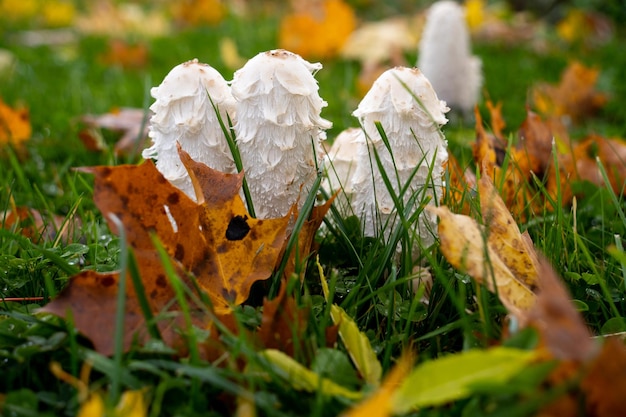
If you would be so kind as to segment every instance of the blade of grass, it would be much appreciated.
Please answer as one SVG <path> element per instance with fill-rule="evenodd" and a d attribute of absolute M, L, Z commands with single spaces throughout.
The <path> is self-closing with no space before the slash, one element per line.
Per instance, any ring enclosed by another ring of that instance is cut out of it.
<path fill-rule="evenodd" d="M 134 253 L 131 248 L 129 251 L 128 262 L 128 271 L 130 275 L 141 310 L 148 328 L 149 333 L 151 337 L 158 340 L 163 340 L 156 322 L 146 295 L 145 288 L 142 281 Z"/>
<path fill-rule="evenodd" d="M 111 377 L 111 389 L 109 393 L 109 397 L 112 404 L 117 404 L 119 400 L 121 392 L 121 373 L 123 368 L 122 364 L 123 352 L 125 311 L 126 307 L 126 278 L 128 266 L 128 250 L 124 225 L 121 221 L 115 214 L 111 213 L 109 219 L 116 227 L 118 231 L 120 240 L 119 277 L 118 289 L 115 319 L 114 344 L 114 353 L 113 358 L 114 368 Z"/>

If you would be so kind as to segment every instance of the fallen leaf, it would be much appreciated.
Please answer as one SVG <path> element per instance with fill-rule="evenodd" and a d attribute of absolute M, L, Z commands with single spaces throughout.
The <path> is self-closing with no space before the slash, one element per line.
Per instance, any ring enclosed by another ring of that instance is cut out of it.
<path fill-rule="evenodd" d="M 522 234 L 514 220 L 488 176 L 483 176 L 478 183 L 482 215 L 488 234 L 488 245 L 495 251 L 517 280 L 533 291 L 537 286 L 539 262 L 533 245 L 528 233 Z"/>
<path fill-rule="evenodd" d="M 81 121 L 87 126 L 79 132 L 79 137 L 88 150 L 99 151 L 105 150 L 106 146 L 98 129 L 105 129 L 122 133 L 122 135 L 116 144 L 114 150 L 116 155 L 133 155 L 138 153 L 143 147 L 143 143 L 148 137 L 149 123 L 148 123 L 151 113 L 143 109 L 135 108 L 114 108 L 108 113 L 97 115 L 86 115 L 81 117 Z"/>
<path fill-rule="evenodd" d="M 542 114 L 548 116 L 567 116 L 576 123 L 598 111 L 607 102 L 608 98 L 606 94 L 596 91 L 595 87 L 599 74 L 599 70 L 595 68 L 589 68 L 574 60 L 562 73 L 561 80 L 558 85 L 542 84 L 534 88 L 532 92 L 533 101 L 536 109 Z"/>
<path fill-rule="evenodd" d="M 308 256 L 312 253 L 315 236 L 325 216 L 336 198 L 337 192 L 322 205 L 313 207 L 309 216 L 303 225 L 299 232 L 298 239 L 296 246 L 291 252 L 283 273 L 284 277 L 289 278 L 297 271 L 300 271 L 300 277 L 303 281 L 306 267 L 306 263 Z"/>
<path fill-rule="evenodd" d="M 93 173 L 95 177 L 94 199 L 115 234 L 120 234 L 119 225 L 124 228 L 128 244 L 133 250 L 150 308 L 155 316 L 167 311 L 180 311 L 180 307 L 172 302 L 174 293 L 162 263 L 150 237 L 156 235 L 166 250 L 178 276 L 192 288 L 187 276 L 193 274 L 201 290 L 207 293 L 217 315 L 229 314 L 231 306 L 241 304 L 247 299 L 253 283 L 270 277 L 283 250 L 289 218 L 258 220 L 249 216 L 239 195 L 243 174 L 224 174 L 192 161 L 188 154 L 180 150 L 181 159 L 189 171 L 198 199 L 198 205 L 164 179 L 151 161 L 135 166 L 82 168 L 83 172 Z M 119 273 L 102 275 L 87 270 L 72 279 L 61 295 L 42 309 L 64 317 L 68 309 L 72 311 L 77 328 L 94 342 L 98 351 L 110 355 L 113 351 L 112 340 Z M 136 331 L 144 330 L 137 336 L 141 342 L 148 338 L 144 326 L 144 318 L 130 278 L 126 284 L 127 300 L 124 339 L 125 348 L 129 347 Z M 179 313 L 170 322 L 158 321 L 164 340 L 170 345 L 180 345 L 180 336 L 174 331 L 176 327 L 184 327 Z M 201 311 L 194 318 L 196 324 L 202 328 L 210 327 L 211 318 Z"/>
<path fill-rule="evenodd" d="M 483 175 L 478 184 L 482 216 L 485 226 L 479 225 L 473 218 L 464 215 L 454 214 L 445 206 L 426 208 L 439 216 L 439 224 L 440 250 L 449 262 L 456 268 L 467 273 L 479 283 L 486 286 L 490 291 L 495 292 L 510 312 L 523 322 L 526 322 L 527 315 L 536 300 L 533 291 L 536 286 L 539 266 L 536 252 L 528 234 L 522 234 L 506 206 L 493 185 L 489 177 Z"/>
<path fill-rule="evenodd" d="M 334 324 L 338 326 L 339 335 L 350 357 L 363 378 L 367 383 L 373 386 L 379 386 L 382 375 L 382 366 L 368 338 L 364 333 L 360 331 L 355 321 L 339 306 L 332 304 L 330 310 L 330 315 Z M 324 296 L 329 303 L 328 297 L 330 293 L 323 269 L 318 260 L 317 264 Z"/>
<path fill-rule="evenodd" d="M 219 50 L 221 59 L 225 66 L 230 69 L 235 70 L 240 68 L 244 66 L 247 61 L 240 55 L 237 45 L 233 39 L 228 37 L 222 37 L 219 42 Z"/>
<path fill-rule="evenodd" d="M 227 9 L 224 1 L 220 0 L 184 0 L 172 3 L 172 13 L 175 19 L 179 24 L 189 26 L 214 25 L 223 20 L 226 15 Z"/>
<path fill-rule="evenodd" d="M 32 131 L 29 119 L 29 111 L 25 108 L 18 108 L 14 109 L 5 104 L 0 98 L 0 145 L 10 144 L 18 147 L 31 138 Z"/>
<path fill-rule="evenodd" d="M 279 47 L 293 52 L 305 58 L 330 58 L 337 55 L 356 26 L 356 17 L 354 12 L 348 4 L 341 0 L 324 0 L 320 2 L 304 2 L 303 6 L 294 13 L 283 16 L 280 25 L 278 39 Z"/>
<path fill-rule="evenodd" d="M 588 416 L 609 417 L 622 415 L 626 409 L 626 369 L 626 348 L 623 342 L 617 338 L 609 338 L 604 341 L 601 351 L 591 363 L 587 372 L 581 383 L 581 389 L 586 395 L 586 411 Z"/>
<path fill-rule="evenodd" d="M 518 132 L 519 140 L 516 149 L 516 154 L 515 159 L 519 164 L 523 164 L 528 173 L 532 172 L 540 178 L 543 178 L 549 166 L 553 165 L 553 141 L 558 150 L 569 150 L 570 145 L 568 136 L 564 126 L 555 118 L 551 119 L 551 122 L 545 122 L 535 113 L 529 110 L 526 118 L 520 127 Z"/>
<path fill-rule="evenodd" d="M 608 16 L 604 16 L 591 10 L 585 10 L 577 8 L 570 8 L 564 18 L 556 24 L 556 32 L 560 38 L 569 43 L 581 43 L 588 47 L 593 47 L 608 42 L 613 36 L 614 32 L 614 28 L 611 20 Z"/>
<path fill-rule="evenodd" d="M 343 45 L 340 53 L 343 58 L 359 61 L 366 67 L 374 67 L 378 64 L 387 64 L 381 71 L 388 69 L 389 63 L 401 65 L 398 59 L 403 53 L 414 50 L 419 41 L 419 37 L 410 20 L 405 17 L 399 17 L 395 16 L 381 21 L 369 22 L 364 23 L 352 32 Z"/>
<path fill-rule="evenodd" d="M 127 69 L 140 69 L 145 68 L 148 62 L 148 47 L 146 43 L 139 42 L 137 43 L 131 43 L 118 39 L 110 39 L 106 52 L 100 56 L 100 59 L 104 65 L 111 66 L 118 66 Z"/>
<path fill-rule="evenodd" d="M 458 161 L 454 155 L 450 153 L 445 164 L 446 176 L 446 186 L 444 189 L 444 195 L 442 199 L 446 204 L 453 205 L 454 212 L 461 214 L 469 215 L 471 211 L 471 191 L 476 189 L 476 179 L 474 174 L 467 170 L 462 169 Z M 454 204 L 460 204 L 460 206 L 454 206 Z"/>
<path fill-rule="evenodd" d="M 267 349 L 277 349 L 292 357 L 296 351 L 302 351 L 302 345 L 304 341 L 304 332 L 306 329 L 308 321 L 308 309 L 298 308 L 294 298 L 286 296 L 286 283 L 283 281 L 278 295 L 272 300 L 265 300 L 263 304 L 263 313 L 260 326 L 257 335 L 263 347 Z"/>
<path fill-rule="evenodd" d="M 467 397 L 473 392 L 473 388 L 483 383 L 496 384 L 505 384 L 512 377 L 516 375 L 538 356 L 536 352 L 503 347 L 497 347 L 486 350 L 471 350 L 428 361 L 416 367 L 404 380 L 392 397 L 392 407 L 394 414 L 406 413 L 419 408 L 439 405 Z"/>
<path fill-rule="evenodd" d="M 272 367 L 272 373 L 281 377 L 290 383 L 295 390 L 324 394 L 325 395 L 342 397 L 348 399 L 357 400 L 362 397 L 362 392 L 352 391 L 336 383 L 329 379 L 323 377 L 305 367 L 284 353 L 277 350 L 269 349 L 261 352 L 260 354 Z"/>
<path fill-rule="evenodd" d="M 398 360 L 391 371 L 385 377 L 381 385 L 372 395 L 356 405 L 340 416 L 344 417 L 386 417 L 392 415 L 392 398 L 394 394 L 411 370 L 414 360 L 413 354 L 408 353 L 404 353 Z"/>
<path fill-rule="evenodd" d="M 80 33 L 122 38 L 129 36 L 151 37 L 166 36 L 171 32 L 169 20 L 163 12 L 162 8 L 145 8 L 138 4 L 124 2 L 120 3 L 110 0 L 98 0 L 85 4 L 85 11 L 77 17 L 75 27 Z"/>
<path fill-rule="evenodd" d="M 502 115 L 502 101 L 495 104 L 490 100 L 486 100 L 486 105 L 488 109 L 490 114 L 491 128 L 494 136 L 502 140 L 505 137 L 502 130 L 506 127 L 506 123 Z"/>
<path fill-rule="evenodd" d="M 537 203 L 533 201 L 534 193 L 528 180 L 529 172 L 527 160 L 525 156 L 518 161 L 518 153 L 514 150 L 510 150 L 507 142 L 502 138 L 486 132 L 479 112 L 477 107 L 474 112 L 476 117 L 476 140 L 472 147 L 472 155 L 477 166 L 481 167 L 482 174 L 489 176 L 498 187 L 500 194 L 509 210 L 518 218 L 522 220 L 526 219 L 528 213 L 533 213 L 537 207 Z M 500 117 L 495 107 L 492 114 L 496 117 Z M 501 126 L 504 121 L 496 121 L 496 126 Z"/>
<path fill-rule="evenodd" d="M 542 259 L 540 263 L 539 278 L 539 290 L 535 306 L 528 318 L 529 325 L 535 328 L 539 331 L 543 345 L 548 349 L 553 357 L 562 360 L 571 360 L 580 361 L 587 360 L 597 352 L 595 344 L 591 338 L 591 334 L 580 315 L 571 302 L 571 298 L 563 283 L 546 260 Z"/>
<path fill-rule="evenodd" d="M 36 243 L 43 241 L 54 241 L 58 237 L 67 242 L 80 225 L 80 221 L 73 217 L 66 221 L 66 218 L 56 215 L 43 215 L 38 211 L 34 209 L 26 207 L 15 207 L 8 211 L 0 214 L 0 226 L 5 229 L 13 230 L 30 239 Z"/>
<path fill-rule="evenodd" d="M 567 170 L 566 177 L 589 181 L 597 185 L 607 185 L 601 172 L 599 165 L 600 163 L 604 167 L 612 189 L 617 195 L 624 195 L 626 192 L 626 142 L 622 139 L 606 139 L 598 135 L 590 135 L 574 147 L 572 155 L 575 162 L 574 172 Z"/>
<path fill-rule="evenodd" d="M 426 208 L 438 215 L 440 219 L 438 230 L 440 239 L 440 250 L 446 258 L 455 268 L 467 273 L 479 283 L 486 286 L 490 291 L 497 293 L 501 301 L 510 313 L 523 320 L 534 304 L 534 295 L 528 287 L 516 279 L 514 275 L 500 258 L 497 253 L 487 242 L 487 232 L 482 228 L 470 217 L 451 213 L 447 207 Z"/>
<path fill-rule="evenodd" d="M 557 366 L 550 374 L 546 383 L 551 386 L 566 384 L 570 385 L 568 391 L 540 411 L 538 416 L 550 416 L 575 417 L 581 414 L 581 405 L 585 407 L 585 415 L 600 417 L 617 416 L 621 415 L 626 406 L 626 348 L 619 338 L 611 337 L 604 340 L 593 338 L 582 317 L 571 302 L 571 298 L 563 283 L 546 260 L 542 259 L 540 263 L 539 291 L 536 304 L 529 316 L 529 324 L 539 332 L 540 342 L 538 349 L 547 351 L 549 355 L 542 360 L 558 359 Z M 572 381 L 580 381 L 578 385 L 572 387 Z"/>

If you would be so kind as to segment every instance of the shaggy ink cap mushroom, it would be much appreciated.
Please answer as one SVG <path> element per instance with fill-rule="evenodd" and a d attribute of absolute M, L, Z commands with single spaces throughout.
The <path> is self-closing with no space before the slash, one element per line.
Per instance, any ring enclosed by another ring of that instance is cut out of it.
<path fill-rule="evenodd" d="M 320 116 L 321 111 L 327 104 L 318 94 L 318 84 L 313 75 L 323 67 L 318 63 L 310 63 L 298 55 L 285 50 L 272 50 L 258 54 L 252 58 L 239 70 L 235 72 L 231 90 L 236 102 L 237 121 L 234 126 L 243 167 L 257 217 L 262 219 L 285 216 L 297 200 L 302 205 L 314 181 L 321 163 L 322 152 L 321 143 L 326 137 L 325 131 L 333 124 Z"/>
<path fill-rule="evenodd" d="M 469 33 L 463 7 L 454 1 L 445 0 L 436 2 L 429 8 L 425 25 L 419 47 L 419 56 L 417 65 L 430 81 L 440 99 L 444 100 L 454 110 L 459 110 L 465 115 L 470 115 L 477 101 L 482 83 L 482 61 L 477 57 L 471 55 L 471 49 Z"/>
<path fill-rule="evenodd" d="M 419 69 L 414 68 L 396 67 L 385 72 L 376 80 L 353 114 L 360 122 L 365 134 L 361 137 L 355 173 L 352 178 L 353 210 L 363 221 L 364 234 L 375 237 L 381 233 L 388 238 L 395 223 L 396 208 L 380 172 L 385 172 L 391 182 L 395 194 L 408 183 L 408 191 L 402 196 L 405 206 L 414 193 L 420 194 L 408 217 L 417 209 L 424 196 L 429 196 L 433 199 L 439 196 L 443 185 L 444 163 L 447 159 L 446 141 L 439 127 L 448 122 L 444 114 L 449 110 L 444 102 L 439 100 L 429 81 Z M 424 247 L 433 243 L 436 230 L 436 217 L 425 210 L 419 216 L 415 231 Z M 388 140 L 390 153 L 375 124 L 380 123 Z M 375 160 L 377 153 L 383 171 Z"/>

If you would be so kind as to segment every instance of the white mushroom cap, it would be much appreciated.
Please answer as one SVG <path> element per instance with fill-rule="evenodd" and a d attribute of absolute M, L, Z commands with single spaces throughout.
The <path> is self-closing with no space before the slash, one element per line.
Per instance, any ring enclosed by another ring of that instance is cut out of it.
<path fill-rule="evenodd" d="M 422 126 L 428 127 L 434 124 L 442 125 L 448 122 L 444 114 L 449 110 L 444 101 L 439 100 L 431 84 L 424 74 L 417 68 L 396 67 L 384 72 L 376 81 L 352 114 L 361 120 L 367 118 L 366 115 L 378 114 L 383 115 L 393 112 L 403 117 L 416 118 Z"/>
<path fill-rule="evenodd" d="M 419 56 L 417 65 L 428 78 L 440 98 L 446 101 L 449 106 L 467 113 L 471 112 L 478 98 L 482 81 L 481 67 L 482 63 L 479 58 L 471 55 L 470 37 L 463 7 L 454 1 L 446 0 L 436 2 L 430 7 L 419 47 Z"/>
<path fill-rule="evenodd" d="M 321 162 L 322 151 L 320 141 L 325 139 L 325 130 L 333 125 L 319 115 L 327 104 L 318 94 L 318 85 L 313 74 L 321 68 L 321 64 L 312 64 L 293 53 L 283 50 L 274 50 L 258 54 L 247 62 L 245 66 L 236 72 L 230 88 L 237 103 L 237 122 L 235 126 L 238 145 L 255 210 L 258 218 L 285 216 L 301 194 L 300 205 L 304 202 L 306 195 L 314 180 Z"/>
<path fill-rule="evenodd" d="M 166 178 L 192 198 L 196 199 L 186 170 L 181 162 L 176 149 L 176 142 L 180 142 L 181 146 L 194 160 L 204 163 L 212 168 L 225 172 L 235 172 L 234 161 L 219 122 L 213 104 L 219 109 L 222 120 L 226 123 L 229 114 L 232 120 L 235 115 L 235 102 L 230 93 L 230 88 L 220 73 L 207 64 L 202 64 L 195 59 L 174 67 L 160 85 L 151 89 L 151 95 L 157 100 L 151 107 L 153 114 L 149 135 L 153 141 L 153 145 L 143 151 L 142 156 L 147 159 L 157 159 L 156 166 Z"/>

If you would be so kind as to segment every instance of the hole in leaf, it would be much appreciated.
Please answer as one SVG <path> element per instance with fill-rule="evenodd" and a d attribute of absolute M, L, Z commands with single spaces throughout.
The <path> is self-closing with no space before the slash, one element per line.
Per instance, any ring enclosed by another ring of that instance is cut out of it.
<path fill-rule="evenodd" d="M 226 231 L 226 238 L 229 240 L 240 240 L 244 238 L 250 231 L 250 227 L 247 223 L 248 216 L 237 216 L 239 215 L 233 217 L 230 221 Z"/>

